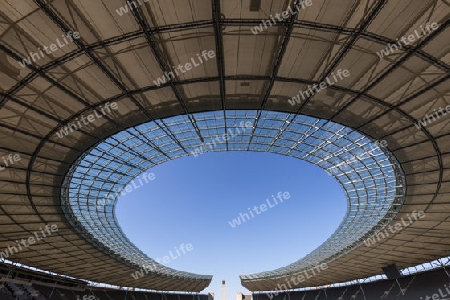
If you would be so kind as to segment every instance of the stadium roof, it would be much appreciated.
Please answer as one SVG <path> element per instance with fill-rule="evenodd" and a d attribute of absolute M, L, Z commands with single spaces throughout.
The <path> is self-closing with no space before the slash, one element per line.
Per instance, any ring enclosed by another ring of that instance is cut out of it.
<path fill-rule="evenodd" d="M 402 268 L 449 255 L 449 212 L 450 116 L 445 112 L 449 103 L 449 5 L 441 0 L 388 1 L 384 0 L 342 1 L 336 2 L 312 0 L 312 4 L 253 35 L 252 30 L 264 20 L 293 6 L 293 1 L 251 1 L 142 1 L 134 6 L 124 1 L 66 1 L 22 0 L 1 2 L 0 73 L 1 118 L 0 165 L 12 154 L 20 154 L 20 159 L 1 171 L 0 200 L 0 250 L 31 236 L 46 224 L 57 224 L 59 231 L 8 258 L 27 265 L 79 278 L 119 285 L 164 290 L 200 291 L 208 285 L 211 277 L 182 272 L 159 266 L 157 271 L 136 280 L 130 276 L 141 264 L 152 261 L 130 243 L 122 233 L 113 214 L 114 205 L 95 206 L 98 199 L 123 186 L 148 167 L 181 156 L 206 143 L 215 134 L 225 133 L 240 121 L 252 121 L 251 131 L 215 150 L 269 151 L 306 159 L 325 168 L 345 162 L 351 154 L 359 157 L 357 164 L 343 164 L 335 174 L 349 197 L 349 207 L 372 200 L 382 208 L 377 217 L 374 213 L 363 226 L 353 222 L 359 217 L 350 210 L 335 235 L 344 230 L 356 234 L 341 244 L 330 239 L 310 257 L 328 263 L 327 271 L 303 282 L 298 286 L 314 286 L 366 277 L 380 273 L 382 267 L 393 263 Z M 311 261 L 307 257 L 285 268 L 241 277 L 243 284 L 251 290 L 271 290 L 294 274 L 299 274 Z M 415 210 L 425 212 L 424 218 L 370 247 L 361 245 L 361 239 L 386 221 L 397 222 Z M 293 97 L 315 85 L 327 81 L 339 78 L 325 90 L 312 93 L 294 104 Z M 392 45 L 416 30 L 420 31 L 415 43 L 396 49 Z M 387 150 L 377 148 L 373 156 L 360 156 L 376 140 L 387 140 Z M 192 62 L 191 69 L 170 77 L 176 66 Z M 370 194 L 371 183 L 384 188 L 383 193 Z M 340 148 L 351 149 L 333 158 L 323 159 Z M 350 184 L 365 192 L 353 199 Z M 435 115 L 426 126 L 416 124 L 427 115 Z M 338 70 L 349 70 L 349 77 L 337 78 Z M 390 55 L 380 58 L 379 50 L 394 49 Z M 118 239 L 104 241 L 98 238 L 101 233 Z M 199 57 L 203 50 L 212 51 L 214 55 Z M 437 28 L 425 27 L 427 22 L 439 24 Z M 117 109 L 106 108 L 111 103 L 117 104 Z M 341 247 L 330 250 L 329 245 Z"/>

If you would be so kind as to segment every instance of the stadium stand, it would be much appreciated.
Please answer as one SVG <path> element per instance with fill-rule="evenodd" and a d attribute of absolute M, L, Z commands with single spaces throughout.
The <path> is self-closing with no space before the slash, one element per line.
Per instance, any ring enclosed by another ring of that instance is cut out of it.
<path fill-rule="evenodd" d="M 380 299 L 387 300 L 393 300 L 397 299 L 404 300 L 411 300 L 424 299 L 429 296 L 428 300 L 434 295 L 439 295 L 434 299 L 450 299 L 450 293 L 446 291 L 446 287 L 450 287 L 450 277 L 447 270 L 442 268 L 436 270 L 423 272 L 405 276 L 397 280 L 382 280 L 374 282 L 349 285 L 341 287 L 317 289 L 318 290 L 281 292 L 277 294 L 273 292 L 261 293 L 253 293 L 253 300 L 332 300 L 341 300 L 345 299 L 360 300 Z"/>
<path fill-rule="evenodd" d="M 90 296 L 94 296 L 93 300 L 174 300 L 208 300 L 208 294 L 188 293 L 168 293 L 113 289 L 109 287 L 104 287 L 92 286 L 88 282 L 52 274 L 45 273 L 9 264 L 0 263 L 0 300 L 78 300 L 89 299 Z"/>
<path fill-rule="evenodd" d="M 209 295 L 205 294 L 168 293 L 113 289 L 108 287 L 91 286 L 88 282 L 84 282 L 55 275 L 51 275 L 15 266 L 11 272 L 11 265 L 0 264 L 0 300 L 78 300 L 89 299 L 89 296 L 93 296 L 95 300 L 210 300 Z M 446 289 L 450 289 L 450 272 L 445 267 L 421 272 L 401 277 L 397 280 L 380 280 L 369 282 L 356 283 L 338 287 L 323 288 L 304 291 L 276 291 L 253 293 L 253 299 L 258 300 L 340 300 L 346 299 L 359 300 L 379 299 L 390 300 L 398 299 L 403 300 L 414 300 L 423 297 L 443 294 L 450 299 L 450 294 Z M 437 299 L 448 299 L 443 296 Z"/>

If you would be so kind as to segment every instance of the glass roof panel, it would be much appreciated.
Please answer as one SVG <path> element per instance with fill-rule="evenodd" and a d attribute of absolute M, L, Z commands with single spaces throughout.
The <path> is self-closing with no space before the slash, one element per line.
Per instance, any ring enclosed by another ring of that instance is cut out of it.
<path fill-rule="evenodd" d="M 155 165 L 187 155 L 199 155 L 205 152 L 230 151 L 265 151 L 298 158 L 312 163 L 324 169 L 340 183 L 348 198 L 349 208 L 345 218 L 330 238 L 310 254 L 287 266 L 271 271 L 241 276 L 242 281 L 278 277 L 309 269 L 318 263 L 329 262 L 363 243 L 364 239 L 393 218 L 403 202 L 405 194 L 404 176 L 395 159 L 391 154 L 368 137 L 337 123 L 304 115 L 291 116 L 283 112 L 262 111 L 256 127 L 252 128 L 257 111 L 239 110 L 227 110 L 225 114 L 221 111 L 197 113 L 193 115 L 200 132 L 196 132 L 195 128 L 185 116 L 177 116 L 145 123 L 122 131 L 97 144 L 76 161 L 65 178 L 61 196 L 62 204 L 65 214 L 74 227 L 100 249 L 109 249 L 110 254 L 137 268 L 147 265 L 155 266 L 156 272 L 170 276 L 174 275 L 188 278 L 209 279 L 209 276 L 173 270 L 155 262 L 129 241 L 121 229 L 114 214 L 114 207 L 119 195 L 129 183 Z M 161 127 L 159 122 L 164 122 L 165 126 Z"/>

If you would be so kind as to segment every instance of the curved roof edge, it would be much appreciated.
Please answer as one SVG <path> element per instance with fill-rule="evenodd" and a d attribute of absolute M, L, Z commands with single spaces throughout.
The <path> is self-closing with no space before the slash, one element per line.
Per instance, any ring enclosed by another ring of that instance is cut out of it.
<path fill-rule="evenodd" d="M 174 276 L 191 280 L 210 280 L 211 277 L 173 270 L 157 263 L 132 244 L 121 230 L 114 214 L 115 204 L 120 193 L 131 180 L 155 165 L 190 154 L 198 155 L 197 151 L 222 151 L 231 150 L 272 152 L 305 160 L 331 172 L 344 189 L 349 203 L 347 214 L 335 233 L 321 246 L 303 259 L 281 269 L 241 277 L 242 281 L 265 279 L 303 271 L 317 262 L 325 262 L 336 258 L 362 244 L 362 240 L 389 222 L 400 208 L 404 199 L 404 186 L 403 175 L 396 161 L 389 152 L 371 139 L 349 128 L 331 121 L 303 115 L 295 115 L 279 112 L 263 111 L 260 121 L 254 131 L 244 126 L 257 116 L 257 110 L 228 110 L 224 116 L 221 112 L 207 112 L 194 114 L 205 141 L 199 139 L 193 126 L 189 126 L 185 115 L 164 119 L 165 129 L 159 127 L 157 120 L 132 127 L 115 134 L 98 143 L 86 152 L 73 164 L 62 185 L 62 202 L 64 211 L 71 224 L 88 240 L 101 250 L 135 268 L 152 265 L 151 272 L 165 276 Z M 209 143 L 215 132 L 221 132 L 226 128 L 235 129 L 237 138 L 229 139 L 226 146 Z M 167 131 L 175 143 L 169 147 L 166 142 Z M 357 222 L 363 215 L 367 219 L 363 226 Z M 281 132 L 271 128 L 285 128 Z"/>

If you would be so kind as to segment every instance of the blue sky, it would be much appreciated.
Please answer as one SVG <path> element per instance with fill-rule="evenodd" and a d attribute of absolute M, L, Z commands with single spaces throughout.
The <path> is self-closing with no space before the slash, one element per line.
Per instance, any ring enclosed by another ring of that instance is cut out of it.
<path fill-rule="evenodd" d="M 294 158 L 268 153 L 240 152 L 204 153 L 197 157 L 186 157 L 167 162 L 151 169 L 155 175 L 155 179 L 120 198 L 116 206 L 116 214 L 120 225 L 129 239 L 153 259 L 169 256 L 172 250 L 172 258 L 164 265 L 179 270 L 214 276 L 210 286 L 202 292 L 214 292 L 217 300 L 221 300 L 221 280 L 225 278 L 227 285 L 227 300 L 236 300 L 236 292 L 248 292 L 240 284 L 239 275 L 270 270 L 287 265 L 303 257 L 324 242 L 336 229 L 344 217 L 347 207 L 346 198 L 340 185 L 323 170 L 312 164 Z M 234 228 L 228 223 L 255 206 L 267 203 L 266 198 L 273 205 L 265 211 L 257 214 L 253 211 L 254 216 Z M 289 192 L 291 197 L 275 204 L 271 196 L 281 192 Z M 175 251 L 184 243 L 193 245 L 191 251 Z"/>

